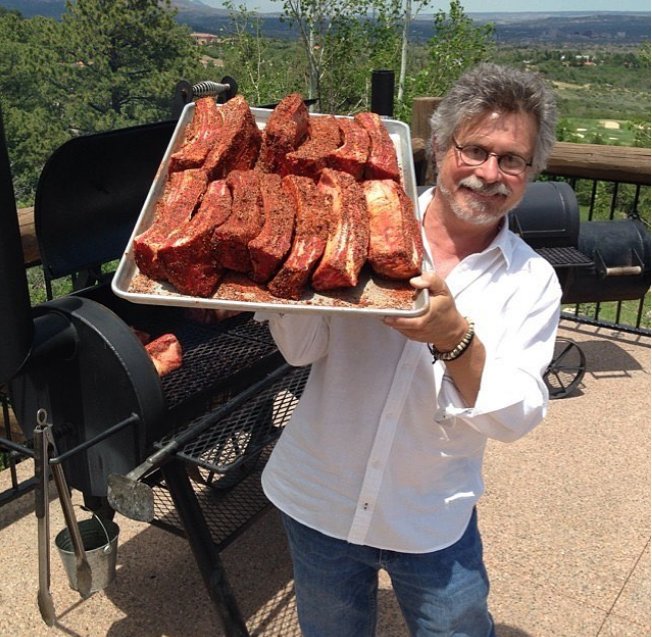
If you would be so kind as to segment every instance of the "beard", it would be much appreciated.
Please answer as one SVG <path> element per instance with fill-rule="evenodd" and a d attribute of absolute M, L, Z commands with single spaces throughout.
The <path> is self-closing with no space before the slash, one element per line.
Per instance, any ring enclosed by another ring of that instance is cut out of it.
<path fill-rule="evenodd" d="M 490 203 L 464 197 L 463 201 L 455 198 L 451 190 L 442 185 L 438 179 L 437 186 L 441 191 L 456 216 L 462 220 L 475 225 L 490 225 L 501 219 L 512 209 L 517 205 L 518 201 L 513 203 L 509 208 L 497 208 Z M 476 176 L 468 176 L 457 183 L 457 189 L 464 187 L 472 191 L 485 196 L 502 195 L 509 197 L 513 192 L 501 182 L 489 185 Z"/>

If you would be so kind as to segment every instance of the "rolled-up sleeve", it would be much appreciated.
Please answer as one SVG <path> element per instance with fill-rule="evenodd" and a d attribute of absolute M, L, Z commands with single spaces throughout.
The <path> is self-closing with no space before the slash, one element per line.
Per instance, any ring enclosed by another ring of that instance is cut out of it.
<path fill-rule="evenodd" d="M 525 435 L 543 420 L 547 412 L 549 399 L 548 390 L 543 377 L 552 358 L 559 319 L 561 294 L 556 276 L 550 267 L 548 278 L 543 280 L 539 272 L 537 293 L 525 288 L 511 299 L 511 309 L 502 310 L 500 320 L 490 314 L 477 320 L 477 335 L 485 342 L 486 360 L 479 393 L 474 408 L 466 407 L 452 380 L 445 374 L 438 397 L 438 408 L 434 419 L 442 425 L 460 419 L 479 432 L 491 438 L 510 443 Z"/>

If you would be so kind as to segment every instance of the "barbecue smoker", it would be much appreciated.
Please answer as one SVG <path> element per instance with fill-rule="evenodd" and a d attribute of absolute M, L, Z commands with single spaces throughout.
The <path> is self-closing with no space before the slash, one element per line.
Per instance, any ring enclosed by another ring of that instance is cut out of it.
<path fill-rule="evenodd" d="M 145 520 L 188 539 L 210 596 L 229 636 L 249 635 L 221 565 L 220 552 L 269 506 L 260 489 L 259 474 L 270 447 L 277 438 L 303 390 L 308 370 L 286 365 L 266 328 L 246 313 L 217 324 L 198 321 L 183 308 L 136 305 L 115 297 L 110 289 L 110 275 L 102 274 L 101 263 L 120 258 L 175 126 L 176 121 L 137 127 L 70 140 L 53 154 L 41 174 L 35 204 L 35 223 L 48 289 L 55 278 L 72 275 L 81 290 L 31 309 L 22 255 L 10 169 L 0 121 L 0 351 L 0 385 L 7 383 L 13 409 L 28 442 L 25 446 L 3 439 L 4 447 L 35 459 L 37 516 L 39 525 L 39 609 L 49 626 L 56 619 L 49 591 L 49 545 L 46 496 L 49 468 L 56 477 L 63 505 L 69 486 L 82 492 L 87 508 L 111 518 L 114 506 L 133 518 Z M 183 367 L 161 378 L 132 328 L 145 331 L 153 338 L 171 331 L 183 348 Z M 81 596 L 89 595 L 88 561 L 76 545 L 77 579 Z"/>
<path fill-rule="evenodd" d="M 520 236 L 555 268 L 562 290 L 562 304 L 593 303 L 605 301 L 637 300 L 643 298 L 650 286 L 650 236 L 644 224 L 635 220 L 581 222 L 577 200 L 571 187 L 566 182 L 539 182 L 530 184 L 522 201 L 509 215 L 510 229 Z M 585 357 L 581 349 L 571 341 L 558 339 L 554 357 L 544 377 L 552 399 L 566 397 L 580 384 L 585 372 Z"/>

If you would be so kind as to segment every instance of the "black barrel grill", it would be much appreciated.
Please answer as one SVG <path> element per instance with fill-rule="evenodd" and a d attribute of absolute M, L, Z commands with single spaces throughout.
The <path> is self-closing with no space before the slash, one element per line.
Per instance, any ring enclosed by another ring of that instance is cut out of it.
<path fill-rule="evenodd" d="M 114 297 L 109 286 L 111 273 L 102 271 L 103 263 L 121 257 L 175 125 L 172 121 L 72 139 L 55 152 L 42 172 L 35 204 L 36 227 L 48 289 L 56 278 L 72 275 L 78 288 L 74 293 L 32 309 L 29 305 L 6 148 L 0 160 L 0 249 L 0 332 L 5 356 L 0 364 L 0 382 L 10 384 L 12 405 L 26 437 L 30 439 L 39 408 L 47 411 L 60 454 L 49 462 L 63 464 L 70 485 L 82 492 L 90 508 L 107 512 L 107 485 L 112 475 L 135 476 L 152 490 L 153 523 L 187 537 L 208 590 L 229 635 L 248 635 L 221 566 L 219 551 L 268 505 L 259 488 L 259 470 L 303 390 L 308 370 L 291 368 L 283 362 L 266 328 L 245 314 L 215 325 L 193 320 L 183 308 L 136 305 Z M 600 270 L 593 252 L 602 249 L 602 240 L 594 250 L 582 250 L 582 228 L 573 192 L 564 183 L 531 184 L 521 205 L 510 217 L 511 225 L 556 267 L 567 303 L 590 285 L 576 283 L 579 275 L 591 277 L 592 297 L 603 298 L 603 281 L 621 267 L 618 288 L 629 285 L 632 298 L 639 298 L 643 282 L 649 288 L 649 237 L 637 233 L 645 247 L 635 273 L 628 264 L 612 265 L 610 255 L 600 257 L 608 270 Z M 182 341 L 184 366 L 161 380 L 131 327 L 156 335 L 171 331 Z M 639 249 L 624 235 L 612 252 L 638 255 Z M 2 440 L 9 447 L 30 455 L 30 450 Z"/>
<path fill-rule="evenodd" d="M 529 185 L 522 201 L 509 215 L 510 228 L 520 236 L 555 268 L 562 290 L 562 304 L 595 303 L 605 301 L 637 300 L 643 298 L 650 287 L 650 236 L 644 224 L 634 219 L 611 221 L 581 221 L 578 203 L 573 189 L 566 182 L 537 182 Z M 554 357 L 544 377 L 552 398 L 565 398 L 580 384 L 585 371 L 585 357 L 581 349 L 571 341 L 558 339 Z"/>
<path fill-rule="evenodd" d="M 73 139 L 58 149 L 48 161 L 39 180 L 34 215 L 48 292 L 56 278 L 72 276 L 79 290 L 31 309 L 20 247 L 17 216 L 5 143 L 0 164 L 3 192 L 0 204 L 0 347 L 6 354 L 0 364 L 0 384 L 8 383 L 12 408 L 27 440 L 31 442 L 38 410 L 45 410 L 58 453 L 47 462 L 63 466 L 68 484 L 82 493 L 88 508 L 111 517 L 107 487 L 111 476 L 126 476 L 136 468 L 152 494 L 153 510 L 146 520 L 188 538 L 207 588 L 229 636 L 248 634 L 222 568 L 218 553 L 269 506 L 260 489 L 259 474 L 271 445 L 277 438 L 303 390 L 308 370 L 289 367 L 282 359 L 265 325 L 253 321 L 250 312 L 217 323 L 204 321 L 206 314 L 183 308 L 132 304 L 115 296 L 110 289 L 111 267 L 102 272 L 102 264 L 121 257 L 176 123 L 166 122 Z M 183 350 L 183 366 L 161 379 L 132 328 L 147 332 L 153 338 L 170 331 L 179 339 Z M 1 443 L 15 452 L 33 456 L 30 442 L 23 446 L 2 438 Z"/>

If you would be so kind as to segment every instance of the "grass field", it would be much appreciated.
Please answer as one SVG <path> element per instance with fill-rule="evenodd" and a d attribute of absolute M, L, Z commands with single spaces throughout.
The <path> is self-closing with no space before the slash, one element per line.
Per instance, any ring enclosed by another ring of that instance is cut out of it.
<path fill-rule="evenodd" d="M 572 134 L 578 137 L 578 141 L 592 143 L 600 137 L 603 143 L 613 145 L 632 146 L 634 141 L 635 131 L 631 128 L 631 123 L 621 120 L 590 119 L 584 118 L 572 118 L 564 118 L 569 124 Z"/>

